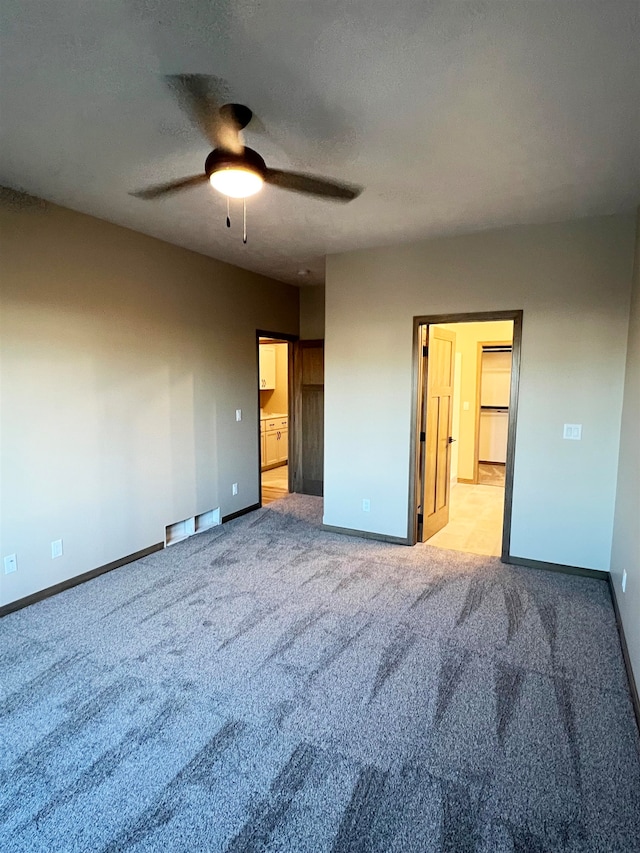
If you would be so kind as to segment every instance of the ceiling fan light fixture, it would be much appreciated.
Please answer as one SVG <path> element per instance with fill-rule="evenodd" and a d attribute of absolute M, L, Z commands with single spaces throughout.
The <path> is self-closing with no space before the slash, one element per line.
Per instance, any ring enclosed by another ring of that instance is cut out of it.
<path fill-rule="evenodd" d="M 231 166 L 223 166 L 210 174 L 209 179 L 212 186 L 221 193 L 232 198 L 245 198 L 256 194 L 262 187 L 264 182 L 262 176 L 253 170 L 233 165 Z"/>
<path fill-rule="evenodd" d="M 262 188 L 266 171 L 266 166 L 262 157 L 250 148 L 245 147 L 240 154 L 218 149 L 211 152 L 205 163 L 205 172 L 214 188 L 228 197 L 235 198 L 246 198 L 255 194 Z"/>

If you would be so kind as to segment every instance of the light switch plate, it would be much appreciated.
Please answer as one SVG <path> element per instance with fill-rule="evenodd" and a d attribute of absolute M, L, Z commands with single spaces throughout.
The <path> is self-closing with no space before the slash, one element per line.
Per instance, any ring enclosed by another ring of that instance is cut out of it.
<path fill-rule="evenodd" d="M 17 571 L 17 559 L 16 554 L 12 554 L 4 557 L 4 573 L 9 574 Z"/>
<path fill-rule="evenodd" d="M 236 409 L 236 421 L 239 422 L 242 420 L 242 410 L 240 409 Z"/>
<path fill-rule="evenodd" d="M 563 437 L 564 439 L 575 440 L 581 440 L 582 424 L 564 424 Z"/>
<path fill-rule="evenodd" d="M 51 555 L 52 559 L 53 559 L 63 556 L 63 543 L 62 539 L 51 541 Z"/>

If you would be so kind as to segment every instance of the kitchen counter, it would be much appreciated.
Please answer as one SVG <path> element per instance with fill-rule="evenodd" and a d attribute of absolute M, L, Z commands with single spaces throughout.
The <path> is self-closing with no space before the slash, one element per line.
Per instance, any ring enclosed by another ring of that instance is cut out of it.
<path fill-rule="evenodd" d="M 287 418 L 289 414 L 285 413 L 261 413 L 260 420 L 267 420 L 275 418 Z"/>

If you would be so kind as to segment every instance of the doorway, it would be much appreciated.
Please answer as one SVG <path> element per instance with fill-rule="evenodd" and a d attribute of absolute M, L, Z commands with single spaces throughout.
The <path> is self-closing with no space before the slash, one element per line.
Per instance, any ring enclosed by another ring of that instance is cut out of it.
<path fill-rule="evenodd" d="M 289 494 L 291 481 L 289 464 L 290 454 L 290 420 L 293 343 L 287 336 L 257 332 L 258 354 L 259 446 L 260 505 L 268 504 Z"/>
<path fill-rule="evenodd" d="M 509 550 L 522 317 L 521 311 L 474 314 L 444 315 L 414 318 L 414 427 L 413 431 L 409 531 L 413 533 L 413 542 L 426 542 L 437 547 L 508 558 Z"/>

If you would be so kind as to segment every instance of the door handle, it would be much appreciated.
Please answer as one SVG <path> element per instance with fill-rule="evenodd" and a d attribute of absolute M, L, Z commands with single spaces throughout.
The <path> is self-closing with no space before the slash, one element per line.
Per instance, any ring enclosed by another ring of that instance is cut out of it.
<path fill-rule="evenodd" d="M 449 436 L 448 440 L 448 444 L 451 444 L 455 442 L 457 440 L 450 436 Z"/>

